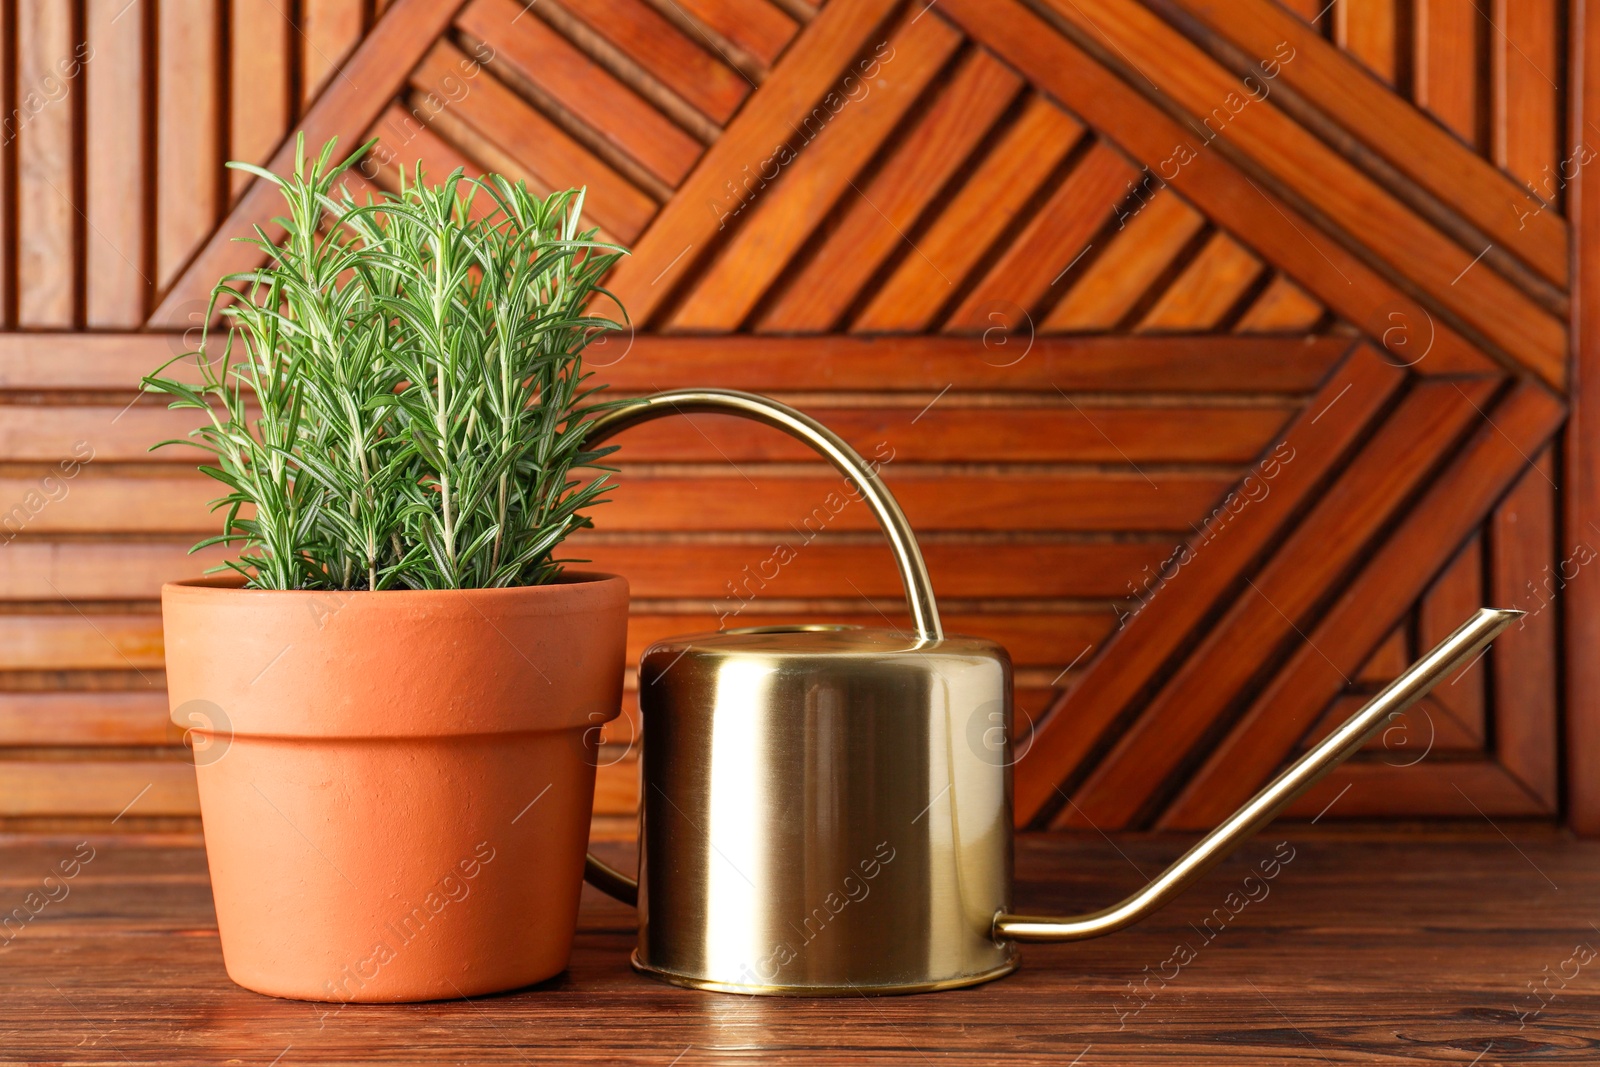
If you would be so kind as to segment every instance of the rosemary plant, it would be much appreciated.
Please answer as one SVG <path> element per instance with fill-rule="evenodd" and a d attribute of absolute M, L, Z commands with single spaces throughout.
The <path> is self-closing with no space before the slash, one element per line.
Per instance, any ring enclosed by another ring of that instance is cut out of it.
<path fill-rule="evenodd" d="M 212 505 L 225 511 L 222 532 L 194 546 L 230 545 L 240 552 L 224 566 L 245 575 L 249 587 L 275 589 L 485 588 L 545 583 L 561 573 L 553 552 L 611 487 L 600 459 L 612 449 L 586 450 L 582 444 L 592 415 L 607 406 L 586 383 L 581 355 L 591 337 L 620 324 L 588 312 L 606 271 L 623 251 L 578 228 L 584 194 L 576 189 L 541 198 L 497 175 L 467 180 L 459 170 L 437 186 L 423 184 L 421 171 L 397 193 L 359 205 L 337 182 L 361 152 L 335 164 L 332 141 L 312 160 L 299 148 L 294 174 L 285 178 L 248 164 L 230 163 L 278 186 L 288 206 L 280 242 L 258 227 L 250 241 L 267 255 L 264 267 L 222 279 L 214 291 L 206 321 L 219 311 L 228 328 L 219 354 L 209 340 L 143 380 L 146 388 L 172 396 L 171 407 L 202 411 L 207 419 L 188 438 L 212 456 L 201 469 L 229 491 Z M 200 381 L 168 373 L 176 362 L 193 358 Z"/>

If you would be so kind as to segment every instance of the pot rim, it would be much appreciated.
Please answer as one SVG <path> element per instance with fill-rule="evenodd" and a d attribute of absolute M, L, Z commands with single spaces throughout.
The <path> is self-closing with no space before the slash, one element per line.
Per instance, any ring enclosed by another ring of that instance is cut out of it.
<path fill-rule="evenodd" d="M 418 600 L 435 599 L 466 593 L 474 598 L 485 597 L 508 599 L 515 597 L 552 596 L 565 589 L 577 586 L 587 587 L 620 582 L 626 585 L 626 577 L 608 572 L 573 570 L 565 570 L 555 581 L 537 585 L 427 589 L 341 590 L 337 589 L 299 590 L 245 589 L 242 576 L 236 574 L 208 576 L 164 582 L 161 588 L 163 600 L 169 595 L 210 599 L 249 597 L 260 599 L 273 599 L 347 597 L 381 597 L 398 601 L 404 597 Z"/>

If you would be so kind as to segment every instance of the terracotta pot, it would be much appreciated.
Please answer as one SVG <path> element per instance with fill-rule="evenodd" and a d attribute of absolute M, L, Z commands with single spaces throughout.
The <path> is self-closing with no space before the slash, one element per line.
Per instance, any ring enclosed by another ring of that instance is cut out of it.
<path fill-rule="evenodd" d="M 629 586 L 621 576 L 570 573 L 562 583 L 514 589 L 332 593 L 243 590 L 221 579 L 164 585 L 163 617 L 173 722 L 192 731 L 202 817 L 224 961 L 234 982 L 262 993 L 309 1000 L 391 1002 L 467 996 L 529 985 L 564 970 L 574 931 L 591 813 L 599 726 L 620 712 Z"/>

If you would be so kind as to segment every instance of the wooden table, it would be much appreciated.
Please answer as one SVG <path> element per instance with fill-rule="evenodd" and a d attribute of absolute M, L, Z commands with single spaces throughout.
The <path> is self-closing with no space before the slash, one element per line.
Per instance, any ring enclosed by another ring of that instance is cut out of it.
<path fill-rule="evenodd" d="M 1159 916 L 1120 936 L 1070 946 L 1029 946 L 1018 974 L 974 990 L 882 999 L 786 1000 L 699 993 L 647 981 L 626 966 L 634 925 L 628 910 L 596 894 L 586 897 L 569 971 L 535 989 L 465 1002 L 343 1007 L 277 1000 L 235 988 L 223 972 L 202 852 L 193 838 L 92 839 L 95 857 L 74 880 L 70 896 L 49 905 L 0 952 L 0 1063 L 350 1064 L 737 1063 L 1074 1064 L 1499 1063 L 1600 1061 L 1600 843 L 1576 842 L 1551 830 L 1504 828 L 1508 833 L 1364 833 L 1275 827 Z M 1082 909 L 1111 901 L 1182 850 L 1177 838 L 1050 836 L 1020 841 L 1018 903 L 1029 909 Z M 0 904 L 13 908 L 78 838 L 0 838 Z M 1259 878 L 1258 863 L 1276 852 L 1290 857 L 1270 881 Z"/>

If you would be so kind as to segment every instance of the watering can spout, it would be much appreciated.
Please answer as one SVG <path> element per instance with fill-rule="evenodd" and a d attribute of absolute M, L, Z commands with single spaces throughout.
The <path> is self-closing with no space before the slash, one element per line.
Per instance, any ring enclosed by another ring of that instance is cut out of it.
<path fill-rule="evenodd" d="M 1270 782 L 1251 799 L 1147 885 L 1115 905 L 1091 913 L 1064 917 L 999 914 L 994 922 L 993 935 L 997 941 L 1034 942 L 1062 942 L 1088 939 L 1121 930 L 1163 907 L 1270 822 L 1317 781 L 1357 751 L 1397 713 L 1414 703 L 1442 680 L 1470 662 L 1523 611 L 1482 609 L 1426 655 L 1417 661 L 1337 729 Z"/>

